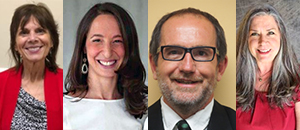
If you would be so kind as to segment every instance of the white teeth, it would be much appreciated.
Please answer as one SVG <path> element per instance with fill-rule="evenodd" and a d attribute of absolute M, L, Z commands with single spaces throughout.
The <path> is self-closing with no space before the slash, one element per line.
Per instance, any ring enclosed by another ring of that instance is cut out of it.
<path fill-rule="evenodd" d="M 116 61 L 107 62 L 101 61 L 100 62 L 102 65 L 109 66 L 115 63 Z"/>
<path fill-rule="evenodd" d="M 265 50 L 258 50 L 261 52 L 267 52 L 271 50 L 269 49 Z"/>
<path fill-rule="evenodd" d="M 29 51 L 36 51 L 41 48 L 39 47 L 34 47 L 32 48 L 28 48 Z"/>

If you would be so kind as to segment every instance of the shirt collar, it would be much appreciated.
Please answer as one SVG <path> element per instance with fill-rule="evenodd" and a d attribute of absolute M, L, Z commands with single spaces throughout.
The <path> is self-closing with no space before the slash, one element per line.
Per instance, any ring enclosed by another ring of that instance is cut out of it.
<path fill-rule="evenodd" d="M 212 99 L 212 101 L 203 109 L 197 112 L 193 115 L 186 119 L 191 129 L 201 129 L 199 130 L 206 128 L 207 124 L 208 125 L 212 110 L 213 109 L 214 99 Z M 182 118 L 174 111 L 163 101 L 163 97 L 161 97 L 160 103 L 161 101 L 162 118 L 165 130 L 172 130 L 176 124 L 179 120 L 182 120 Z"/>

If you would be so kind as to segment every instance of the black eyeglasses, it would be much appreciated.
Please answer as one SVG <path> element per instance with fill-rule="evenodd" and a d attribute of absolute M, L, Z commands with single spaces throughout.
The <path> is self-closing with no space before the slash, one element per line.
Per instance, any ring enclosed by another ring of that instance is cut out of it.
<path fill-rule="evenodd" d="M 215 54 L 219 55 L 219 51 L 214 47 L 207 46 L 203 46 L 188 48 L 183 47 L 179 46 L 169 45 L 165 45 L 167 46 L 161 46 L 157 49 L 157 53 L 161 52 L 164 60 L 174 61 L 178 61 L 182 60 L 187 52 L 191 54 L 193 60 L 200 62 L 208 62 L 213 60 L 215 55 Z"/>

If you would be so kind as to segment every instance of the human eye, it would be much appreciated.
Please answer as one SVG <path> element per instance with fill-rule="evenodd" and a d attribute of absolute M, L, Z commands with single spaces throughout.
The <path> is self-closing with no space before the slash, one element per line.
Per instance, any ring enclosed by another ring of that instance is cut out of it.
<path fill-rule="evenodd" d="M 183 54 L 184 56 L 184 51 L 186 51 L 182 48 L 178 47 L 165 47 L 163 50 L 163 56 L 167 59 L 171 59 L 176 60 L 182 58 Z"/>
<path fill-rule="evenodd" d="M 250 32 L 250 36 L 258 36 L 260 35 L 256 32 L 252 32 L 251 34 Z"/>
<path fill-rule="evenodd" d="M 179 48 L 173 47 L 175 48 L 171 47 L 169 47 L 165 49 L 166 54 L 169 55 L 180 55 L 182 52 L 183 51 Z"/>
<path fill-rule="evenodd" d="M 93 39 L 92 42 L 97 42 L 95 43 L 102 42 L 102 40 L 97 38 L 95 39 Z"/>
<path fill-rule="evenodd" d="M 193 54 L 196 56 L 205 56 L 209 55 L 207 50 L 202 49 L 200 50 L 196 50 L 196 53 Z"/>
<path fill-rule="evenodd" d="M 29 31 L 25 29 L 21 30 L 20 29 L 19 35 L 23 36 L 30 33 L 29 32 Z"/>
<path fill-rule="evenodd" d="M 206 58 L 207 57 L 211 57 L 213 54 L 213 49 L 211 48 L 197 48 L 193 49 L 193 53 L 192 51 L 194 57 L 198 59 L 198 58 L 201 59 L 205 57 Z"/>
<path fill-rule="evenodd" d="M 266 34 L 270 35 L 274 35 L 276 33 L 274 31 L 270 31 Z"/>
<path fill-rule="evenodd" d="M 42 28 L 38 28 L 37 30 L 36 28 L 36 33 L 41 34 L 47 33 L 46 32 L 46 30 Z"/>
<path fill-rule="evenodd" d="M 119 39 L 115 40 L 114 39 L 113 43 L 123 43 L 123 40 Z"/>

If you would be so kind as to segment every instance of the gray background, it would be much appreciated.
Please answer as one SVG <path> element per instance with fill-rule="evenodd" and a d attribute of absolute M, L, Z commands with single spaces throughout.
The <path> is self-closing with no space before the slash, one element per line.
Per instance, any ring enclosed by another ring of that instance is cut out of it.
<path fill-rule="evenodd" d="M 63 74 L 65 79 L 69 66 L 70 61 L 72 56 L 75 44 L 76 38 L 76 32 L 80 21 L 88 10 L 93 6 L 98 3 L 103 2 L 109 2 L 108 1 L 99 0 L 64 0 L 63 7 L 63 14 L 64 18 L 63 19 L 64 26 L 63 37 L 64 35 L 63 42 L 63 62 L 64 62 L 63 66 L 64 70 Z M 135 24 L 138 33 L 140 54 L 142 62 L 146 71 L 146 77 L 148 74 L 148 43 L 147 45 L 148 39 L 148 0 L 110 0 L 110 2 L 117 4 L 126 10 L 132 18 Z M 148 83 L 148 76 L 146 80 L 146 86 Z"/>
<path fill-rule="evenodd" d="M 290 41 L 293 44 L 295 52 L 297 56 L 298 60 L 299 63 L 300 59 L 300 1 L 298 0 L 262 0 L 258 1 L 254 0 L 237 0 L 236 3 L 236 31 L 242 19 L 250 7 L 259 3 L 267 3 L 273 6 L 281 15 L 285 23 Z"/>

